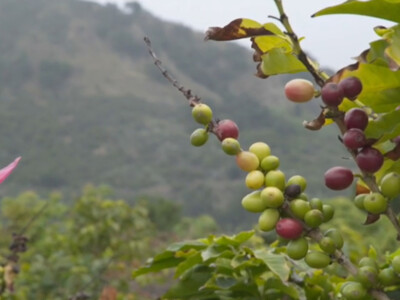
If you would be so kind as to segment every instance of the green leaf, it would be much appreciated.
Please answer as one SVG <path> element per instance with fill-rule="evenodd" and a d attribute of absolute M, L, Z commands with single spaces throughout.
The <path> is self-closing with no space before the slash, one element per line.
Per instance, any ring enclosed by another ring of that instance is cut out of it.
<path fill-rule="evenodd" d="M 285 284 L 280 280 L 277 278 L 270 278 L 266 281 L 265 288 L 266 286 L 266 291 L 268 291 L 268 289 L 272 289 L 281 291 L 284 294 L 289 296 L 293 299 L 299 299 L 299 294 L 297 290 L 293 285 L 289 285 Z"/>
<path fill-rule="evenodd" d="M 382 143 L 399 135 L 400 135 L 400 110 L 395 110 L 380 116 L 374 120 L 370 120 L 366 129 L 365 133 L 368 138 L 372 138 L 379 139 L 378 143 Z"/>
<path fill-rule="evenodd" d="M 167 251 L 175 252 L 180 250 L 181 251 L 185 251 L 190 249 L 194 249 L 198 250 L 203 249 L 207 247 L 203 242 L 195 240 L 191 241 L 186 241 L 175 243 L 172 244 L 167 247 Z"/>
<path fill-rule="evenodd" d="M 177 266 L 174 277 L 176 278 L 183 274 L 185 271 L 198 264 L 202 263 L 201 253 L 197 252 L 188 257 L 182 262 Z"/>
<path fill-rule="evenodd" d="M 259 64 L 258 68 L 258 72 L 266 76 L 281 74 L 290 73 L 296 73 L 303 72 L 307 70 L 301 61 L 297 59 L 297 58 L 294 54 L 286 52 L 284 48 L 274 48 L 269 51 L 261 56 L 262 60 L 261 64 Z"/>
<path fill-rule="evenodd" d="M 400 23 L 400 1 L 396 0 L 379 0 L 361 1 L 351 0 L 335 6 L 328 7 L 319 11 L 313 15 L 313 17 L 318 16 L 334 14 L 353 14 L 374 17 L 388 20 Z"/>
<path fill-rule="evenodd" d="M 159 272 L 161 270 L 175 267 L 184 260 L 184 258 L 180 258 L 170 257 L 171 258 L 166 258 L 162 260 L 154 261 L 153 260 L 149 262 L 146 266 L 140 268 L 134 271 L 132 275 L 133 277 L 134 278 L 144 274 L 155 272 Z"/>
<path fill-rule="evenodd" d="M 216 239 L 215 242 L 216 244 L 223 245 L 230 245 L 235 246 L 235 247 L 240 245 L 247 241 L 254 235 L 254 231 L 243 231 L 245 232 L 240 232 L 240 233 L 231 237 L 226 236 L 222 236 Z"/>
<path fill-rule="evenodd" d="M 254 253 L 255 257 L 261 259 L 267 265 L 269 269 L 283 281 L 287 281 L 289 277 L 290 273 L 290 268 L 284 256 L 282 255 L 273 254 L 261 249 L 262 250 L 256 250 Z"/>

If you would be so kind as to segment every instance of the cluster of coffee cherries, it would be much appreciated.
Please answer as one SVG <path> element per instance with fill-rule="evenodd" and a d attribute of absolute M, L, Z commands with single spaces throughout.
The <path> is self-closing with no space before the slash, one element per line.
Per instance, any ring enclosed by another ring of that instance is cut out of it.
<path fill-rule="evenodd" d="M 375 288 L 379 289 L 397 285 L 400 284 L 400 256 L 395 256 L 380 269 L 376 261 L 376 260 L 370 257 L 365 257 L 361 258 L 358 264 L 358 270 L 356 275 L 350 276 L 346 282 L 340 287 L 341 294 L 348 300 L 366 299 L 368 294 L 368 290 Z"/>
<path fill-rule="evenodd" d="M 263 232 L 275 231 L 278 236 L 287 241 L 287 255 L 294 260 L 304 259 L 311 268 L 324 268 L 332 262 L 332 254 L 343 246 L 343 238 L 337 229 L 331 229 L 325 232 L 319 242 L 318 250 L 309 250 L 310 238 L 307 234 L 312 230 L 318 228 L 322 223 L 327 222 L 334 216 L 334 210 L 332 206 L 324 203 L 318 198 L 309 199 L 305 192 L 307 184 L 306 179 L 299 175 L 295 175 L 286 180 L 285 174 L 279 169 L 280 161 L 278 157 L 272 154 L 269 145 L 263 142 L 253 143 L 247 150 L 243 150 L 238 140 L 239 130 L 235 122 L 227 119 L 212 123 L 212 111 L 206 104 L 196 104 L 192 110 L 192 115 L 195 121 L 205 126 L 194 131 L 191 136 L 191 143 L 195 146 L 201 146 L 207 141 L 209 132 L 213 132 L 221 142 L 222 150 L 228 155 L 235 156 L 237 165 L 240 169 L 246 172 L 245 183 L 252 192 L 244 196 L 241 203 L 244 209 L 253 213 L 259 213 L 258 228 Z"/>

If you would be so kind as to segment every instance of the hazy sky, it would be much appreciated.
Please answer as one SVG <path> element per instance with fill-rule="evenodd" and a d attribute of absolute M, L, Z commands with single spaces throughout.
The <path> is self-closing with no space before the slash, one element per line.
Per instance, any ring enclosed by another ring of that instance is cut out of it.
<path fill-rule="evenodd" d="M 377 38 L 373 30 L 376 25 L 389 25 L 391 24 L 378 19 L 367 17 L 356 17 L 348 15 L 336 15 L 313 18 L 309 17 L 321 8 L 344 2 L 337 0 L 284 0 L 283 2 L 293 27 L 298 35 L 306 37 L 302 44 L 304 48 L 323 65 L 338 69 L 354 61 L 350 58 L 356 56 L 368 47 L 369 42 Z M 239 17 L 251 18 L 261 23 L 270 22 L 269 15 L 277 15 L 277 11 L 272 0 L 245 0 L 239 1 L 227 0 L 139 0 L 142 6 L 157 16 L 165 20 L 181 23 L 205 33 L 209 26 L 222 26 Z M 125 0 L 90 0 L 100 2 L 111 2 L 123 4 Z M 251 42 L 241 41 L 242 45 L 249 46 Z"/>

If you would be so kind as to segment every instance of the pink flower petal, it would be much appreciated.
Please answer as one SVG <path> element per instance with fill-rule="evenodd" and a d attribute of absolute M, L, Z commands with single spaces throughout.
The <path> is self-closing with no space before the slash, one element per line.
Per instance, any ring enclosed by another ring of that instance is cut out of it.
<path fill-rule="evenodd" d="M 22 157 L 18 157 L 11 163 L 5 167 L 1 169 L 0 170 L 0 184 L 9 176 L 16 167 L 18 164 L 21 158 Z"/>

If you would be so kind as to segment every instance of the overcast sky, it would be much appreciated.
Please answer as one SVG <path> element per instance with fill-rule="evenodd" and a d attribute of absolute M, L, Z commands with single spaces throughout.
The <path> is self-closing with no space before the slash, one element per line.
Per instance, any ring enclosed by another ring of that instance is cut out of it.
<path fill-rule="evenodd" d="M 309 17 L 321 8 L 345 2 L 337 0 L 284 0 L 283 3 L 295 31 L 306 38 L 302 43 L 303 47 L 324 66 L 328 66 L 337 69 L 354 62 L 351 58 L 356 56 L 366 49 L 370 41 L 377 39 L 372 27 L 379 25 L 390 26 L 390 23 L 378 19 L 367 17 L 356 17 L 348 15 L 336 15 L 313 18 Z M 261 23 L 271 22 L 267 15 L 278 15 L 273 0 L 244 0 L 240 1 L 228 0 L 144 0 L 138 1 L 143 7 L 162 19 L 181 23 L 204 33 L 209 26 L 223 26 L 234 19 L 242 17 L 253 19 Z M 98 2 L 112 2 L 122 5 L 125 0 L 90 0 Z M 242 45 L 249 46 L 250 43 L 241 41 Z"/>

